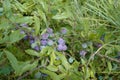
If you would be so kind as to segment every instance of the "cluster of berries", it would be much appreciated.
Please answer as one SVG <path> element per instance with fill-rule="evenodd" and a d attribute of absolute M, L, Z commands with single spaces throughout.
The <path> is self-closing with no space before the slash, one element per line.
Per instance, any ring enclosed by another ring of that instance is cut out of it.
<path fill-rule="evenodd" d="M 21 30 L 21 34 L 26 34 L 26 36 L 25 35 L 24 40 L 28 40 L 31 46 L 31 48 L 37 51 L 40 51 L 47 46 L 54 46 L 55 50 L 60 51 L 66 51 L 67 49 L 67 47 L 64 39 L 61 37 L 64 37 L 60 35 L 65 35 L 67 33 L 67 29 L 66 28 L 62 28 L 60 32 L 59 31 L 59 35 L 58 33 L 53 33 L 53 29 L 51 28 L 47 28 L 45 33 L 44 33 L 39 36 L 33 36 L 33 34 L 29 35 L 27 35 L 24 30 Z M 34 30 L 30 31 L 34 33 Z M 58 36 L 60 37 L 55 37 Z"/>

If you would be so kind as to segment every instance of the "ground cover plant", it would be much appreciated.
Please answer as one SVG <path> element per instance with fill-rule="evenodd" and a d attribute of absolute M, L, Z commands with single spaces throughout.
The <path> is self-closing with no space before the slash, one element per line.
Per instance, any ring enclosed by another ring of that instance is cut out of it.
<path fill-rule="evenodd" d="M 0 80 L 32 80 L 30 79 L 39 80 L 119 80 L 120 78 L 119 73 L 120 75 L 120 27 L 120 0 L 0 0 Z"/>

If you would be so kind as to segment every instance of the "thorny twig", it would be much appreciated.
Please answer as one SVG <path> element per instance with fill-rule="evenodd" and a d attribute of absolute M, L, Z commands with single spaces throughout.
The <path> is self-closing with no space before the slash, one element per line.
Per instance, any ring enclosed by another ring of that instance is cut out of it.
<path fill-rule="evenodd" d="M 103 55 L 99 53 L 97 55 L 102 58 L 105 58 L 111 60 L 109 61 L 113 61 L 119 63 L 120 63 L 120 60 L 109 57 L 110 56 Z"/>

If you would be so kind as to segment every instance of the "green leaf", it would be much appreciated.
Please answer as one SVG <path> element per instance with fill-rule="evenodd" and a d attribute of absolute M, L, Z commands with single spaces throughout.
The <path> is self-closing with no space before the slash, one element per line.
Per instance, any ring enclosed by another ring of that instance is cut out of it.
<path fill-rule="evenodd" d="M 6 75 L 11 74 L 9 73 L 13 71 L 12 67 L 11 67 L 7 65 L 3 66 L 5 67 L 0 68 L 0 75 Z"/>
<path fill-rule="evenodd" d="M 48 28 L 48 26 L 46 16 L 44 12 L 39 8 L 37 8 L 39 15 L 43 20 L 45 23 Z"/>
<path fill-rule="evenodd" d="M 2 56 L 3 54 L 4 53 L 0 51 L 0 59 Z"/>
<path fill-rule="evenodd" d="M 35 28 L 35 33 L 37 36 L 40 32 L 40 19 L 36 16 L 34 15 Z"/>
<path fill-rule="evenodd" d="M 33 22 L 33 17 L 29 16 L 24 17 L 26 16 L 22 17 L 17 17 L 15 21 L 17 23 L 28 23 L 32 24 Z"/>
<path fill-rule="evenodd" d="M 36 66 L 37 68 L 38 62 L 39 61 L 33 61 L 35 62 L 31 64 L 29 61 L 29 63 L 27 62 L 23 62 L 25 63 L 21 64 L 19 68 L 20 68 L 20 72 L 18 72 L 18 74 L 19 76 L 25 72 L 29 70 L 31 70 L 35 68 Z"/>
<path fill-rule="evenodd" d="M 0 40 L 0 44 L 7 43 L 5 42 L 9 43 L 10 41 L 10 40 L 9 36 L 5 36 L 4 38 Z"/>
<path fill-rule="evenodd" d="M 10 52 L 6 50 L 3 51 L 6 53 L 6 54 L 9 61 L 10 61 L 11 65 L 16 72 L 20 71 L 19 70 L 19 67 L 18 62 L 15 56 Z"/>
<path fill-rule="evenodd" d="M 13 43 L 18 41 L 25 37 L 25 35 L 19 33 L 21 32 L 18 30 L 17 31 L 13 31 L 10 35 L 9 38 L 10 36 L 10 42 Z"/>
<path fill-rule="evenodd" d="M 39 53 L 34 50 L 29 49 L 24 51 L 26 52 L 26 53 L 30 55 L 39 57 Z"/>
<path fill-rule="evenodd" d="M 47 69 L 51 71 L 57 71 L 58 69 L 58 67 L 53 65 L 49 65 L 48 67 L 47 65 Z"/>
<path fill-rule="evenodd" d="M 66 68 L 64 69 L 69 70 L 70 69 L 70 65 L 67 60 L 65 56 L 64 55 L 60 53 L 56 53 L 59 57 L 62 62 L 62 65 Z"/>
<path fill-rule="evenodd" d="M 14 22 L 15 20 L 15 19 L 12 12 L 11 8 L 11 4 L 9 0 L 4 0 L 3 3 L 3 8 L 6 16 L 10 21 Z"/>
<path fill-rule="evenodd" d="M 61 13 L 63 14 L 58 14 L 52 17 L 52 19 L 64 19 L 69 18 L 69 15 L 66 13 Z"/>
<path fill-rule="evenodd" d="M 54 65 L 53 64 L 56 58 L 54 51 L 52 51 L 50 55 L 50 65 Z"/>
<path fill-rule="evenodd" d="M 107 63 L 109 71 L 110 73 L 112 69 L 112 67 L 111 62 L 109 60 Z"/>
<path fill-rule="evenodd" d="M 43 69 L 39 71 L 43 72 L 42 73 L 48 74 L 51 78 L 53 80 L 60 80 L 59 76 L 55 73 L 51 71 Z"/>
<path fill-rule="evenodd" d="M 26 12 L 27 8 L 26 10 L 26 7 L 16 0 L 15 0 L 15 4 L 16 8 L 17 8 L 22 12 Z"/>

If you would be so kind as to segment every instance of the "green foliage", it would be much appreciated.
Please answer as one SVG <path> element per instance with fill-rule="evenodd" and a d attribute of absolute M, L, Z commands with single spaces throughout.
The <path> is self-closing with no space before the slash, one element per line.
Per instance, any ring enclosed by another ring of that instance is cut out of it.
<path fill-rule="evenodd" d="M 118 0 L 61 0 L 1 0 L 0 5 L 0 79 L 11 80 L 18 79 L 22 77 L 25 79 L 29 79 L 52 80 L 107 80 L 119 80 L 120 68 L 119 70 L 120 64 L 119 66 L 120 60 L 119 62 L 120 56 L 120 27 L 119 29 L 120 23 L 120 1 Z M 41 35 L 45 33 L 48 27 L 52 28 L 57 34 L 55 34 L 55 44 L 52 46 L 48 46 L 44 48 L 40 51 L 36 51 L 32 48 L 41 43 L 39 39 L 41 39 Z M 58 43 L 57 40 L 59 37 L 64 38 L 68 48 L 66 51 L 60 52 L 55 49 Z M 30 37 L 30 35 L 34 36 L 37 42 L 30 46 L 29 43 L 30 40 L 25 40 L 26 34 Z M 63 35 L 57 32 L 63 27 L 67 28 L 67 34 Z M 26 33 L 21 33 L 22 30 Z M 86 53 L 80 53 L 84 51 Z"/>

